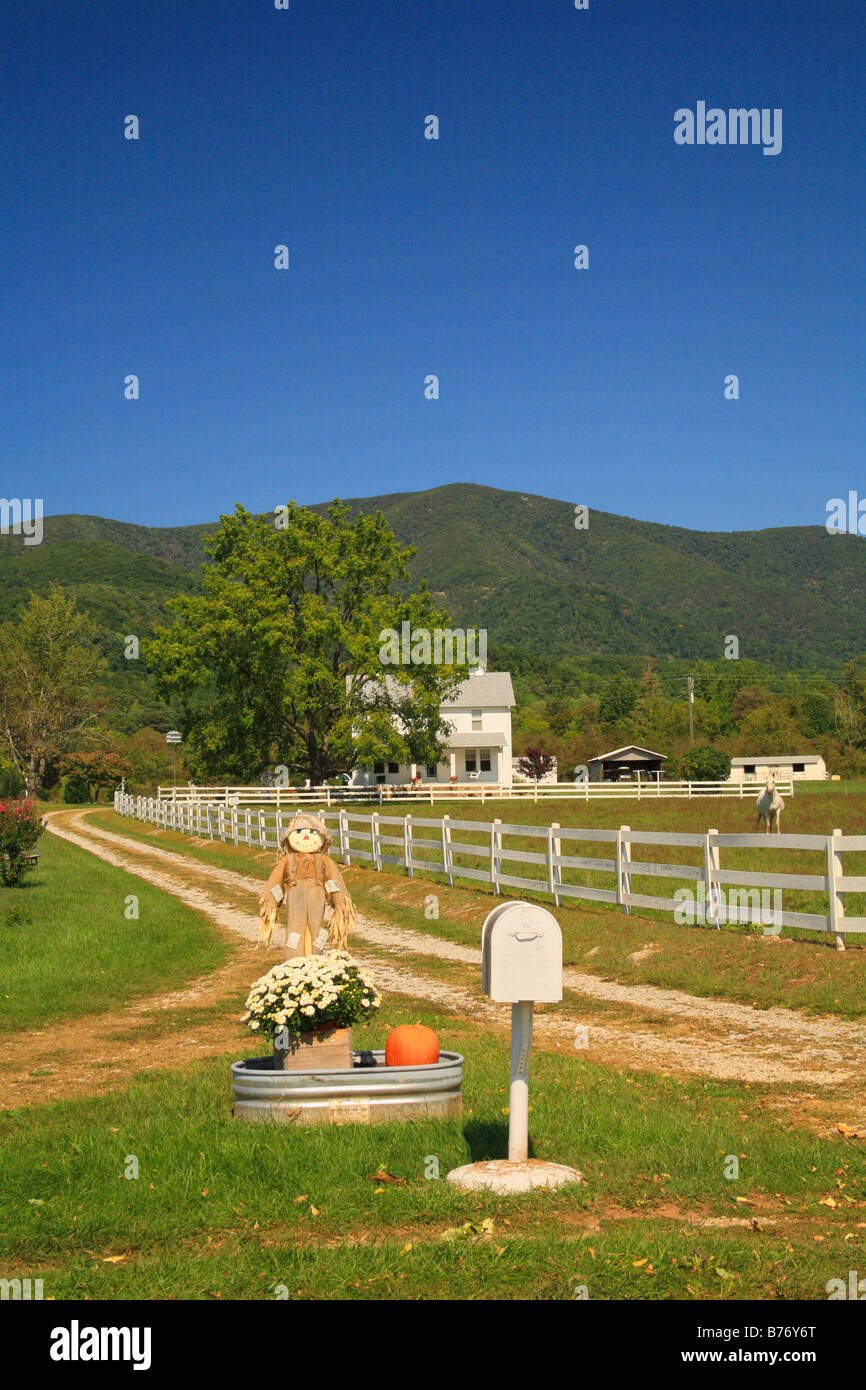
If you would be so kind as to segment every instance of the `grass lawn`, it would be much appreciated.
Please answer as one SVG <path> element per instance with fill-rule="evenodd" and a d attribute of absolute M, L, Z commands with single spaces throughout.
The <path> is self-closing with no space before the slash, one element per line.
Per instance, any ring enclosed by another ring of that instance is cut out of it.
<path fill-rule="evenodd" d="M 772 1106 L 773 1089 L 612 1071 L 580 1057 L 536 1052 L 532 1065 L 530 1130 L 533 1155 L 575 1165 L 585 1174 L 584 1185 L 514 1199 L 458 1192 L 443 1180 L 454 1165 L 506 1154 L 508 1046 L 478 1025 L 393 996 L 373 1024 L 353 1030 L 355 1046 L 378 1046 L 396 1023 L 420 1018 L 465 1057 L 464 1117 L 435 1122 L 305 1129 L 245 1123 L 231 1118 L 227 1062 L 200 1063 L 174 1075 L 151 1074 L 108 1096 L 0 1115 L 0 1162 L 4 1176 L 0 1213 L 0 1272 L 9 1277 L 42 1276 L 47 1298 L 273 1298 L 282 1284 L 290 1297 L 371 1299 L 570 1298 L 582 1283 L 592 1298 L 826 1298 L 825 1284 L 861 1262 L 866 1218 L 866 1176 L 856 1141 L 821 1139 L 789 1125 Z M 739 1177 L 725 1178 L 731 1155 L 739 1160 Z M 239 1025 L 238 1057 L 251 1050 Z"/>
<path fill-rule="evenodd" d="M 205 918 L 157 890 L 46 832 L 39 841 L 39 869 L 26 875 L 22 887 L 0 889 L 0 1030 L 33 1029 L 96 1010 L 117 1009 L 128 1001 L 162 989 L 176 988 L 203 973 L 213 971 L 230 956 L 232 947 Z M 138 898 L 138 920 L 126 919 L 131 894 Z"/>
<path fill-rule="evenodd" d="M 391 1026 L 420 1019 L 465 1058 L 464 1115 L 436 1122 L 296 1129 L 233 1120 L 228 1060 L 266 1050 L 240 1024 L 243 996 L 260 963 L 252 960 L 218 1004 L 225 1055 L 138 1073 L 104 1094 L 87 1094 L 0 1113 L 0 1277 L 42 1277 L 46 1299 L 573 1299 L 583 1285 L 592 1299 L 827 1299 L 826 1285 L 866 1262 L 866 1169 L 862 1141 L 826 1136 L 801 1118 L 811 1095 L 804 1087 L 753 1085 L 607 1068 L 580 1050 L 535 1050 L 532 1062 L 530 1137 L 533 1156 L 574 1165 L 584 1173 L 583 1185 L 511 1199 L 455 1190 L 443 1180 L 452 1166 L 507 1153 L 508 1039 L 483 1020 L 390 993 L 378 1018 L 352 1031 L 355 1047 L 381 1047 Z M 177 900 L 53 837 L 44 837 L 39 873 L 14 901 L 41 904 L 43 932 L 22 938 L 42 951 L 30 960 L 24 1022 L 115 1008 L 127 998 L 217 967 L 232 947 Z M 350 885 L 360 904 L 396 923 L 475 944 L 490 895 L 353 867 Z M 860 954 L 841 956 L 809 942 L 758 948 L 734 932 L 715 933 L 671 926 L 669 967 L 682 968 L 683 941 L 699 944 L 709 985 L 714 969 L 732 986 L 748 952 L 763 950 L 775 976 L 748 984 L 769 994 L 791 986 L 792 953 L 802 952 L 820 974 L 802 993 L 828 987 L 819 968 L 859 966 Z M 198 859 L 263 878 L 273 854 L 208 844 L 123 821 L 105 810 L 92 813 L 95 823 Z M 561 912 L 569 958 L 582 963 L 586 939 L 623 941 L 624 930 L 645 936 L 648 923 L 598 910 Z M 201 1039 L 202 1001 L 151 1019 L 152 1034 L 188 1029 Z M 122 907 L 129 892 L 140 896 L 140 921 L 126 923 Z M 439 897 L 439 919 L 425 920 L 422 902 L 433 890 Z M 87 899 L 75 934 L 64 904 Z"/>
<path fill-rule="evenodd" d="M 783 929 L 783 940 L 762 937 L 760 928 L 727 925 L 722 931 L 676 924 L 671 915 L 640 910 L 626 916 L 617 907 L 572 901 L 555 910 L 563 932 L 565 965 L 606 977 L 679 989 L 704 997 L 723 997 L 761 1007 L 785 1006 L 809 1012 L 857 1019 L 866 1015 L 866 943 L 851 933 L 846 953 L 836 953 L 831 936 Z M 359 908 L 396 925 L 441 936 L 463 945 L 479 947 L 482 921 L 496 900 L 489 887 L 457 884 L 450 889 L 440 873 L 408 877 L 397 868 L 379 872 L 355 864 L 346 872 L 350 890 Z M 273 862 L 273 852 L 202 841 L 116 815 L 107 809 L 89 815 L 93 823 L 138 842 L 156 844 L 201 862 L 265 878 Z M 679 802 L 680 811 L 691 816 L 692 825 L 683 824 L 685 814 L 669 828 L 685 829 L 708 823 L 706 805 L 698 813 Z M 636 967 L 625 960 L 631 952 L 650 944 L 659 952 Z M 815 859 L 815 855 L 779 852 L 780 868 L 793 871 L 795 859 Z M 431 893 L 435 896 L 438 918 L 429 921 L 424 911 Z M 729 805 L 715 801 L 710 822 L 725 827 L 719 813 Z M 594 804 L 588 810 L 612 815 L 612 807 Z M 642 806 L 647 829 L 655 822 Z M 677 848 L 676 855 L 686 856 L 692 851 Z M 741 851 L 743 858 L 754 857 L 754 851 Z M 509 896 L 520 897 L 519 890 L 508 889 Z M 649 859 L 652 847 L 641 847 Z M 657 879 L 649 891 L 660 891 Z M 601 855 L 606 845 L 591 852 Z M 732 856 L 725 862 L 741 864 Z"/>

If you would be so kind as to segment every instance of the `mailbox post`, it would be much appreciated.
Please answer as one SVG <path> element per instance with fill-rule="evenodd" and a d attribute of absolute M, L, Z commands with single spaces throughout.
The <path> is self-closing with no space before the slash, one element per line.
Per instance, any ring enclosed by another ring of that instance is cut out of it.
<path fill-rule="evenodd" d="M 522 1192 L 538 1186 L 550 1187 L 581 1180 L 578 1170 L 528 1158 L 528 1117 L 529 1071 L 535 1002 L 560 1002 L 562 997 L 562 941 L 560 927 L 551 913 L 539 906 L 520 901 L 501 904 L 488 915 L 482 929 L 482 987 L 492 1001 L 512 1004 L 508 1160 L 494 1160 L 466 1165 L 449 1173 L 448 1180 L 461 1187 L 488 1187 L 500 1192 Z"/>

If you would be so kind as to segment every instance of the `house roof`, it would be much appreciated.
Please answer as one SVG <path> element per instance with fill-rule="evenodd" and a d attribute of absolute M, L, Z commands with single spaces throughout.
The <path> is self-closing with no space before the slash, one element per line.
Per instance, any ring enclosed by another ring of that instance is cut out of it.
<path fill-rule="evenodd" d="M 597 755 L 589 760 L 590 763 L 597 762 L 602 762 L 615 759 L 625 762 L 632 761 L 639 761 L 645 758 L 666 760 L 668 756 L 636 745 L 627 745 L 601 755 Z"/>
<path fill-rule="evenodd" d="M 802 755 L 768 756 L 757 755 L 748 757 L 734 757 L 730 760 L 732 766 L 754 765 L 759 763 L 764 764 L 815 763 L 823 760 L 820 755 L 808 754 Z"/>
<path fill-rule="evenodd" d="M 510 672 L 484 672 L 472 673 L 458 688 L 452 697 L 443 703 L 443 708 L 469 707 L 481 708 L 486 707 L 515 706 L 515 701 Z"/>
<path fill-rule="evenodd" d="M 510 672 L 474 672 L 459 685 L 450 699 L 442 703 L 441 708 L 486 708 L 507 706 L 512 708 L 515 704 L 514 694 Z M 399 694 L 403 688 L 401 682 L 389 672 L 385 672 L 382 679 L 386 690 L 391 695 Z M 347 685 L 353 679 L 347 675 Z"/>

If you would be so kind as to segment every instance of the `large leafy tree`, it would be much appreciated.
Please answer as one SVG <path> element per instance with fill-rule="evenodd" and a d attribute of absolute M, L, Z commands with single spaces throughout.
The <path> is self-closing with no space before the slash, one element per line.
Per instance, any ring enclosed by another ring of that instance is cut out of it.
<path fill-rule="evenodd" d="M 17 620 L 0 626 L 0 730 L 16 770 L 24 780 L 28 796 L 38 795 L 48 766 L 97 721 L 101 709 L 96 682 L 107 667 L 97 648 L 95 625 L 57 585 L 52 585 L 48 597 L 31 596 L 29 603 Z"/>
<path fill-rule="evenodd" d="M 626 673 L 618 670 L 614 672 L 602 695 L 599 706 L 599 717 L 602 722 L 609 724 L 628 717 L 632 712 L 637 701 L 639 693 L 637 686 Z"/>
<path fill-rule="evenodd" d="M 350 508 L 336 500 L 324 516 L 291 503 L 275 522 L 255 517 L 239 505 L 206 544 L 212 562 L 204 565 L 202 594 L 173 598 L 174 626 L 159 629 L 145 652 L 157 669 L 160 695 L 180 698 L 187 760 L 193 776 L 256 780 L 271 763 L 285 764 L 294 777 L 309 777 L 315 783 L 378 759 L 437 762 L 445 730 L 439 704 L 469 672 L 465 663 L 383 664 L 384 630 L 448 629 L 449 621 L 425 589 L 408 594 L 408 563 L 415 551 L 400 546 L 381 513 L 349 519 Z M 410 649 L 422 658 L 427 654 L 413 643 Z"/>

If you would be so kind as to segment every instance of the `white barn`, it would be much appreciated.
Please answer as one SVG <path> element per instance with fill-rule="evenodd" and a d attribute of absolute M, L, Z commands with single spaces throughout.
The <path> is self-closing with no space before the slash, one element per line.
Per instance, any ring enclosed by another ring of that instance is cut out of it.
<path fill-rule="evenodd" d="M 451 727 L 442 761 L 434 765 L 412 765 L 393 762 L 377 762 L 369 769 L 355 771 L 352 778 L 352 785 L 406 785 L 416 777 L 423 783 L 439 783 L 481 781 L 508 787 L 512 785 L 512 712 L 515 702 L 510 672 L 473 671 L 458 688 L 451 700 L 442 704 L 441 714 Z"/>
<path fill-rule="evenodd" d="M 825 760 L 819 754 L 735 757 L 731 759 L 730 781 L 735 782 L 753 781 L 765 782 L 767 773 L 771 770 L 779 781 L 798 780 L 826 780 L 828 775 Z"/>

